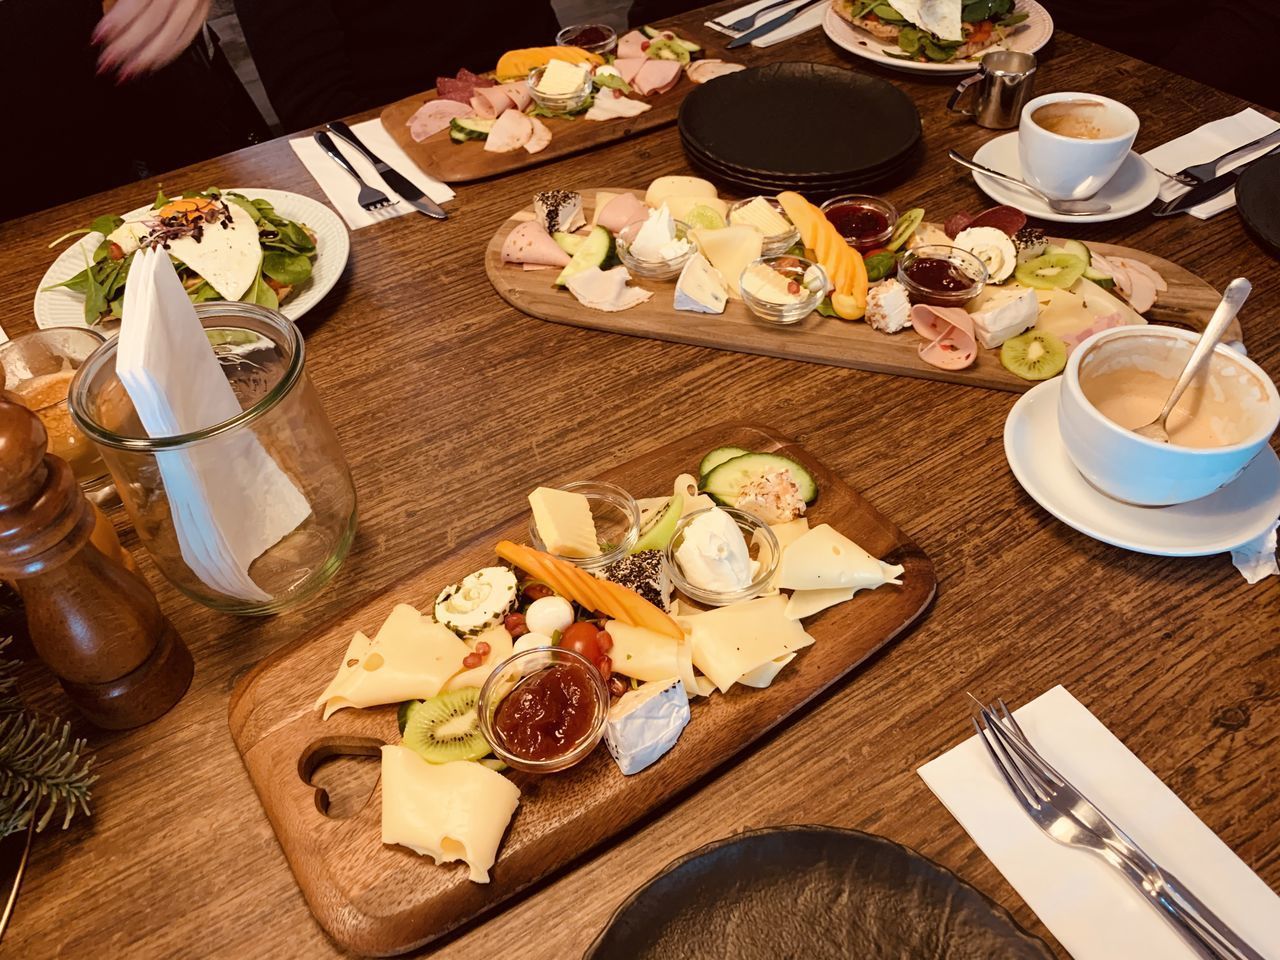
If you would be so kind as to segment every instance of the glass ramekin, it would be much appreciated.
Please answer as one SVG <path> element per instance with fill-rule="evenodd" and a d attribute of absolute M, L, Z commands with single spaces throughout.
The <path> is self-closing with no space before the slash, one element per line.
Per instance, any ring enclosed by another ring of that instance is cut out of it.
<path fill-rule="evenodd" d="M 887 226 L 881 233 L 856 237 L 842 235 L 848 244 L 864 253 L 883 246 L 892 238 L 898 217 L 895 207 L 885 199 L 872 195 L 848 194 L 831 198 L 822 204 L 820 208 L 825 216 L 831 208 L 845 204 L 856 205 L 882 213 L 887 219 Z"/>
<path fill-rule="evenodd" d="M 556 46 L 575 46 L 590 53 L 604 55 L 613 52 L 617 46 L 617 34 L 613 27 L 600 23 L 584 23 L 565 26 L 556 35 Z M 573 42 L 571 38 L 577 33 L 592 28 L 598 28 L 606 39 L 590 43 Z"/>
<path fill-rule="evenodd" d="M 791 255 L 760 257 L 747 266 L 739 279 L 739 288 L 743 301 L 755 316 L 767 322 L 780 325 L 792 325 L 805 318 L 817 308 L 825 296 L 829 285 L 828 277 L 822 267 L 804 258 Z M 799 283 L 803 294 L 802 299 L 790 304 L 781 304 L 758 298 L 748 291 L 742 283 L 742 278 L 756 264 L 762 264 Z"/>
<path fill-rule="evenodd" d="M 762 254 L 766 256 L 774 256 L 783 254 L 797 243 L 800 238 L 799 230 L 793 224 L 787 232 L 763 237 Z M 752 197 L 734 203 L 728 208 L 727 222 L 732 224 L 734 211 L 744 207 L 758 198 Z M 790 220 L 787 216 L 780 202 L 773 198 L 761 196 L 772 208 L 790 224 Z"/>
<path fill-rule="evenodd" d="M 941 244 L 929 244 L 914 248 L 901 256 L 898 261 L 897 278 L 906 287 L 911 302 L 942 306 L 962 306 L 982 292 L 988 277 L 988 271 L 983 261 L 970 252 L 958 247 Z M 908 272 L 910 265 L 927 257 L 951 262 L 957 272 L 971 282 L 964 288 L 953 292 L 940 291 L 925 287 L 911 279 Z"/>
<path fill-rule="evenodd" d="M 496 757 L 514 769 L 534 773 L 554 773 L 571 767 L 592 752 L 602 739 L 610 705 L 610 695 L 602 674 L 586 657 L 572 650 L 555 646 L 544 646 L 521 651 L 501 662 L 487 678 L 480 691 L 477 709 L 482 735 L 486 738 Z M 503 700 L 510 695 L 522 680 L 550 667 L 571 662 L 583 667 L 596 697 L 595 708 L 589 733 L 565 755 L 545 760 L 531 760 L 512 753 L 505 748 L 494 726 L 495 714 Z"/>
<path fill-rule="evenodd" d="M 546 68 L 538 67 L 530 71 L 527 81 L 527 85 L 533 100 L 545 109 L 555 113 L 570 113 L 583 106 L 592 90 L 592 81 L 589 70 L 583 69 L 583 81 L 579 88 L 570 94 L 559 96 L 550 95 L 540 92 L 537 87 Z"/>
<path fill-rule="evenodd" d="M 582 494 L 588 500 L 602 552 L 596 557 L 578 558 L 552 554 L 558 558 L 592 572 L 600 570 L 629 553 L 640 536 L 640 512 L 635 500 L 629 493 L 616 485 L 601 481 L 575 481 L 556 488 L 564 491 Z M 529 523 L 530 542 L 538 549 L 549 553 L 538 533 L 535 521 L 531 515 Z"/>
<path fill-rule="evenodd" d="M 689 227 L 684 222 L 672 219 L 676 239 L 685 241 L 688 245 L 685 252 L 674 258 L 666 260 L 646 260 L 635 257 L 631 252 L 631 246 L 646 220 L 639 220 L 627 225 L 618 234 L 616 240 L 616 248 L 619 258 L 632 274 L 646 279 L 665 280 L 677 277 L 696 249 L 696 245 L 689 236 Z"/>
<path fill-rule="evenodd" d="M 764 591 L 777 570 L 781 553 L 776 536 L 767 523 L 747 512 L 731 507 L 711 507 L 688 514 L 679 521 L 671 540 L 664 551 L 664 563 L 673 586 L 682 594 L 703 605 L 717 607 L 752 599 Z M 740 590 L 730 591 L 715 591 L 696 586 L 685 578 L 675 554 L 683 541 L 686 530 L 696 518 L 718 508 L 730 515 L 742 532 L 749 549 L 756 548 L 752 559 L 758 562 L 759 568 L 750 584 Z M 757 531 L 764 543 L 756 544 Z"/>

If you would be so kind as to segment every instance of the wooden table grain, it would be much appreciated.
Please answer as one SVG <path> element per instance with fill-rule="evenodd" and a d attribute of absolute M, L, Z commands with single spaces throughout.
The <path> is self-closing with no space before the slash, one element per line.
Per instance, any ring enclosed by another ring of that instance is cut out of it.
<path fill-rule="evenodd" d="M 1010 394 L 574 329 L 526 318 L 505 305 L 486 282 L 481 255 L 493 231 L 537 189 L 618 181 L 641 186 L 657 175 L 690 171 L 671 128 L 461 191 L 446 223 L 406 216 L 353 233 L 350 265 L 335 291 L 303 320 L 311 373 L 352 464 L 362 512 L 357 544 L 333 584 L 299 610 L 267 620 L 234 619 L 193 605 L 164 583 L 128 531 L 124 534 L 198 662 L 194 685 L 176 710 L 141 730 L 111 735 L 77 724 L 99 756 L 94 818 L 39 835 L 4 954 L 25 957 L 324 957 L 338 953 L 310 917 L 230 739 L 226 714 L 229 688 L 253 663 L 505 516 L 533 484 L 596 474 L 662 441 L 665 432 L 741 418 L 763 422 L 803 441 L 913 537 L 934 559 L 942 585 L 933 612 L 913 631 L 666 812 L 489 919 L 456 933 L 427 951 L 440 957 L 575 958 L 628 893 L 672 859 L 707 841 L 762 824 L 829 823 L 881 833 L 935 858 L 1010 908 L 1031 931 L 1048 933 L 915 774 L 916 767 L 967 737 L 965 690 L 1022 703 L 1061 682 L 1102 720 L 1274 889 L 1280 876 L 1280 577 L 1249 587 L 1224 556 L 1179 561 L 1135 555 L 1091 540 L 1055 521 L 1024 494 L 1005 465 L 1001 439 Z M 1 225 L 0 322 L 11 335 L 32 327 L 31 296 L 53 254 L 48 241 L 104 212 L 129 209 L 156 190 L 254 184 L 324 197 L 282 139 Z M 1074 236 L 1144 248 L 1189 267 L 1219 288 L 1237 274 L 1251 278 L 1255 292 L 1241 317 L 1251 355 L 1280 380 L 1280 271 L 1229 212 L 1211 221 L 1143 216 L 1073 229 Z M 1043 52 L 1038 90 L 1093 89 L 1134 105 L 1143 120 L 1136 148 L 1144 150 L 1244 105 L 1230 96 L 1061 33 Z M 899 208 L 920 204 L 937 218 L 987 202 L 944 154 L 951 145 L 969 153 L 992 134 L 944 111 L 951 82 L 883 73 L 914 96 L 924 118 L 927 158 L 912 179 L 887 191 Z M 804 59 L 879 70 L 842 53 L 818 32 L 737 60 Z M 23 668 L 22 693 L 38 707 L 71 714 L 69 703 L 37 662 Z M 697 37 L 702 14 L 679 19 Z"/>

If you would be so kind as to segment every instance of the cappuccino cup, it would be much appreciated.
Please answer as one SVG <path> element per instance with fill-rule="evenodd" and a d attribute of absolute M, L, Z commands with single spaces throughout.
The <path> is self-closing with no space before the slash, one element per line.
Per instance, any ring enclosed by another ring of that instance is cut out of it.
<path fill-rule="evenodd" d="M 1139 128 L 1139 119 L 1132 109 L 1117 101 L 1092 93 L 1062 92 L 1035 97 L 1022 108 L 1018 130 L 1018 146 L 1022 179 L 1054 199 L 1077 200 L 1091 198 L 1114 176 L 1129 153 Z"/>

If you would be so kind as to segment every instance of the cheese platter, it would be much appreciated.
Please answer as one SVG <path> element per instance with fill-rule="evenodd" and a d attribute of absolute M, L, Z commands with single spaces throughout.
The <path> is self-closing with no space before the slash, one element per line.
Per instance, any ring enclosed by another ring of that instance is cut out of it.
<path fill-rule="evenodd" d="M 1215 289 L 1188 270 L 1149 252 L 1112 244 L 1051 237 L 1011 207 L 949 214 L 944 222 L 931 222 L 918 207 L 899 215 L 888 201 L 873 197 L 836 198 L 819 207 L 795 192 L 739 199 L 721 196 L 714 183 L 694 177 L 660 177 L 644 189 L 611 186 L 550 190 L 510 217 L 491 238 L 485 253 L 486 272 L 497 293 L 517 310 L 539 319 L 615 333 L 1020 392 L 1059 372 L 1071 350 L 1092 332 L 1114 325 L 1152 322 L 1202 331 L 1219 299 Z M 933 268 L 945 270 L 945 283 L 972 269 L 958 291 L 927 289 Z M 871 229 L 869 243 L 859 244 L 849 231 Z M 1226 340 L 1243 341 L 1237 322 Z M 556 197 L 554 221 L 546 197 Z M 847 217 L 839 205 L 859 207 Z"/>
<path fill-rule="evenodd" d="M 805 448 L 766 426 L 724 424 L 679 437 L 593 481 L 534 489 L 526 509 L 331 625 L 268 658 L 237 684 L 229 706 L 231 733 L 281 846 L 317 920 L 340 946 L 360 954 L 391 955 L 415 949 L 562 869 L 609 838 L 656 814 L 907 629 L 928 608 L 937 587 L 932 563 L 907 536 Z M 323 763 L 350 754 L 381 758 L 379 781 L 339 818 L 312 780 Z M 521 712 L 534 696 L 555 698 L 561 690 L 579 691 L 558 702 L 564 719 L 555 738 Z"/>

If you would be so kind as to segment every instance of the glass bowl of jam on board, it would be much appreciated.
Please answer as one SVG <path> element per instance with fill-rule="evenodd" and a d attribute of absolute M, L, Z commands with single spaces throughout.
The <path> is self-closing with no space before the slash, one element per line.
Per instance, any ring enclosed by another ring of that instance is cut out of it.
<path fill-rule="evenodd" d="M 950 245 L 930 244 L 911 249 L 899 259 L 897 277 L 906 288 L 911 302 L 942 306 L 961 306 L 981 293 L 988 278 L 987 268 L 982 260 L 965 250 Z"/>
<path fill-rule="evenodd" d="M 564 27 L 556 35 L 556 46 L 574 46 L 591 53 L 603 55 L 613 52 L 617 46 L 617 35 L 615 29 L 606 24 L 590 23 L 588 24 L 575 24 Z"/>
<path fill-rule="evenodd" d="M 879 197 L 855 194 L 835 197 L 822 204 L 821 209 L 829 222 L 836 227 L 846 242 L 863 253 L 882 247 L 891 239 L 897 219 L 897 212 L 891 203 Z"/>
<path fill-rule="evenodd" d="M 564 647 L 535 647 L 515 654 L 497 667 L 483 685 L 479 699 L 479 717 L 482 732 L 497 757 L 514 769 L 534 773 L 554 773 L 571 767 L 592 752 L 603 737 L 611 698 L 603 675 L 587 657 Z"/>

